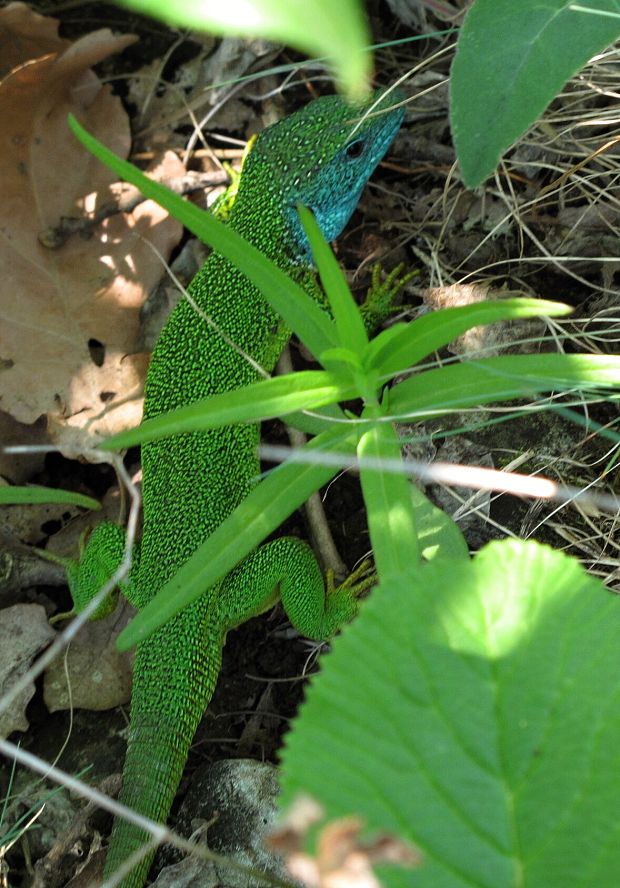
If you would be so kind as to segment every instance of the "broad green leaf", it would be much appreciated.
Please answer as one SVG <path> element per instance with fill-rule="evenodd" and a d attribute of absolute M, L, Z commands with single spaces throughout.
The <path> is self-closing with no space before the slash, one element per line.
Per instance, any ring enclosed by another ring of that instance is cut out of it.
<path fill-rule="evenodd" d="M 379 867 L 380 883 L 388 888 L 583 888 L 620 885 L 620 856 L 618 852 L 618 801 L 620 789 L 620 600 L 587 574 L 575 559 L 536 543 L 506 540 L 489 544 L 471 561 L 437 559 L 422 567 L 412 566 L 400 579 L 375 589 L 354 623 L 344 629 L 307 693 L 307 701 L 287 738 L 283 759 L 283 805 L 289 804 L 297 794 L 310 794 L 321 804 L 328 820 L 354 815 L 363 821 L 366 835 L 399 836 L 423 856 L 419 868 Z"/>
<path fill-rule="evenodd" d="M 370 37 L 362 6 L 357 0 L 303 0 L 225 0 L 174 0 L 116 0 L 117 3 L 143 15 L 148 15 L 174 26 L 219 34 L 266 38 L 270 40 L 287 44 L 311 56 L 325 56 L 333 67 L 341 87 L 353 99 L 362 99 L 367 92 L 372 63 L 372 58 L 368 48 Z"/>
<path fill-rule="evenodd" d="M 15 504 L 40 504 L 51 503 L 75 505 L 94 510 L 98 510 L 102 507 L 97 500 L 82 494 L 72 491 L 52 489 L 35 486 L 1 486 L 0 491 L 0 505 Z"/>
<path fill-rule="evenodd" d="M 612 17 L 608 13 L 620 14 L 620 0 L 524 0 L 475 0 L 463 23 L 451 74 L 451 128 L 464 182 L 470 188 L 477 186 L 493 171 L 501 155 L 536 119 L 567 82 L 590 58 L 610 44 L 620 35 L 620 19 Z M 589 12 L 578 10 L 575 6 L 585 7 Z"/>
<path fill-rule="evenodd" d="M 304 409 L 310 409 L 356 396 L 350 385 L 339 383 L 332 373 L 324 371 L 302 371 L 261 381 L 249 386 L 225 392 L 171 411 L 144 422 L 138 427 L 118 434 L 104 441 L 100 446 L 105 450 L 124 448 L 171 435 L 205 430 L 242 422 L 256 422 Z"/>
<path fill-rule="evenodd" d="M 542 354 L 505 356 L 455 364 L 415 374 L 392 389 L 389 399 L 390 415 L 398 419 L 413 415 L 417 420 L 495 401 L 529 397 L 544 391 L 561 391 L 573 389 L 591 389 L 597 387 L 620 387 L 620 357 L 603 355 L 581 355 Z"/>
<path fill-rule="evenodd" d="M 311 246 L 312 253 L 337 329 L 340 346 L 358 356 L 360 362 L 368 343 L 368 339 L 360 311 L 353 298 L 344 274 L 311 211 L 300 204 L 298 210 L 304 230 Z"/>
<path fill-rule="evenodd" d="M 411 496 L 411 483 L 404 473 L 381 470 L 380 465 L 381 461 L 401 460 L 401 443 L 391 423 L 384 422 L 373 425 L 361 434 L 357 454 L 360 461 L 360 479 L 368 520 L 371 544 L 380 581 L 384 582 L 405 570 L 413 563 L 420 563 L 420 553 Z M 372 467 L 364 465 L 363 460 L 370 460 L 376 465 Z"/>
<path fill-rule="evenodd" d="M 406 324 L 398 324 L 381 333 L 370 343 L 364 363 L 366 367 L 376 369 L 383 378 L 388 378 L 413 366 L 475 326 L 545 315 L 551 317 L 569 314 L 574 309 L 561 303 L 535 299 L 513 298 L 494 301 L 479 302 L 471 305 L 444 309 L 424 315 Z"/>
<path fill-rule="evenodd" d="M 155 597 L 120 634 L 117 641 L 118 650 L 124 651 L 140 642 L 227 574 L 255 548 L 313 493 L 330 480 L 339 471 L 338 466 L 302 463 L 292 458 L 278 467 L 259 483 L 237 508 L 192 555 Z M 356 433 L 349 424 L 318 436 L 303 448 L 303 452 L 325 449 L 350 454 L 355 447 Z"/>
<path fill-rule="evenodd" d="M 155 200 L 191 231 L 203 241 L 225 256 L 257 286 L 268 303 L 284 320 L 287 325 L 308 347 L 312 353 L 318 355 L 325 349 L 337 345 L 336 327 L 328 316 L 304 290 L 237 233 L 214 218 L 212 214 L 206 212 L 147 177 L 130 163 L 121 159 L 85 130 L 70 113 L 68 117 L 70 128 L 82 144 L 103 163 L 124 179 L 139 188 L 144 196 Z"/>

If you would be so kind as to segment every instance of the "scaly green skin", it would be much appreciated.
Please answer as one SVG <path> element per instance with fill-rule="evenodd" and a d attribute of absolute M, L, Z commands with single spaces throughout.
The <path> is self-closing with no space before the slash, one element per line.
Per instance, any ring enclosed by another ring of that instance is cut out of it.
<path fill-rule="evenodd" d="M 303 635 L 325 639 L 354 614 L 357 600 L 346 585 L 326 595 L 320 570 L 309 546 L 298 540 L 282 537 L 259 548 L 220 584 L 205 591 L 202 597 L 138 647 L 134 671 L 130 729 L 120 801 L 154 820 L 165 821 L 179 783 L 193 735 L 213 693 L 220 667 L 221 652 L 228 630 L 271 607 L 280 595 L 290 620 Z M 400 108 L 367 120 L 349 137 L 359 114 L 334 96 L 317 100 L 260 135 L 245 164 L 228 224 L 313 293 L 309 255 L 295 208 L 299 201 L 312 209 L 328 240 L 336 238 L 352 214 L 363 186 L 392 141 L 403 119 Z M 247 424 L 148 443 L 142 447 L 144 527 L 139 564 L 124 592 L 133 604 L 142 608 L 247 495 L 259 471 L 257 456 L 259 427 Z M 237 351 L 184 300 L 173 311 L 154 351 L 146 386 L 145 419 L 202 398 L 255 382 L 258 373 L 242 354 L 248 354 L 266 370 L 271 372 L 290 333 L 250 282 L 221 255 L 213 253 L 188 288 L 197 305 L 237 347 Z M 104 874 L 109 875 L 148 839 L 145 833 L 119 819 L 114 826 Z M 96 530 L 89 543 L 111 570 L 122 554 L 123 532 L 109 523 Z M 123 888 L 142 888 L 152 860 L 152 852 L 122 882 Z"/>

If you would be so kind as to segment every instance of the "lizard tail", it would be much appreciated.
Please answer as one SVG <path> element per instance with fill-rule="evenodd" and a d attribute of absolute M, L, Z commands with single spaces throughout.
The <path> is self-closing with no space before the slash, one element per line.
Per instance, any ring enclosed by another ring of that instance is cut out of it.
<path fill-rule="evenodd" d="M 170 687 L 153 686 L 154 671 L 152 657 L 158 646 L 138 645 L 128 743 L 120 799 L 123 804 L 144 816 L 161 823 L 166 822 L 186 763 L 191 743 L 197 727 L 211 698 L 221 663 L 221 640 L 215 644 L 206 644 L 188 669 L 180 686 L 173 679 L 180 674 L 175 671 Z M 109 877 L 132 855 L 151 841 L 150 833 L 118 817 L 114 823 L 103 876 Z M 155 855 L 154 845 L 120 882 L 120 888 L 142 888 Z M 176 658 L 184 659 L 179 650 Z M 161 670 L 162 659 L 160 650 L 159 665 Z"/>
<path fill-rule="evenodd" d="M 120 796 L 120 801 L 135 811 L 157 821 L 166 821 L 186 760 L 189 744 L 180 744 L 176 730 L 166 730 L 160 721 L 148 718 L 135 725 L 132 716 L 129 740 L 124 769 L 124 784 Z M 114 823 L 103 876 L 109 877 L 133 854 L 148 844 L 151 838 L 149 833 L 116 816 Z M 156 848 L 152 848 L 120 883 L 121 888 L 142 888 L 153 860 Z M 126 779 L 126 774 L 131 774 L 131 780 Z"/>

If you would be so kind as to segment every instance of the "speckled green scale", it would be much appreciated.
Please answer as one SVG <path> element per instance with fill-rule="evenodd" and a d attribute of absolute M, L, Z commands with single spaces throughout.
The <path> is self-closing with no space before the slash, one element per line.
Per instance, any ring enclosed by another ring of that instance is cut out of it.
<path fill-rule="evenodd" d="M 192 737 L 212 695 L 220 668 L 221 650 L 228 630 L 272 606 L 280 596 L 292 623 L 308 637 L 326 638 L 355 613 L 355 597 L 346 586 L 326 593 L 319 568 L 309 547 L 300 541 L 282 537 L 258 549 L 219 585 L 206 590 L 201 598 L 138 647 L 135 665 L 130 727 L 121 801 L 160 822 L 166 819 L 183 770 Z M 299 201 L 312 209 L 328 240 L 336 237 L 347 222 L 367 180 L 392 141 L 402 121 L 402 110 L 388 110 L 356 126 L 360 112 L 346 106 L 337 96 L 319 99 L 261 134 L 245 163 L 228 224 L 303 285 L 309 280 L 310 262 L 307 243 L 295 209 Z M 131 575 L 130 598 L 138 607 L 145 606 L 179 567 L 246 496 L 260 471 L 257 459 L 258 426 L 243 425 L 147 443 L 142 447 L 144 527 L 139 566 Z M 211 256 L 188 288 L 197 305 L 217 326 L 210 325 L 185 299 L 173 311 L 154 351 L 146 385 L 145 418 L 256 381 L 257 373 L 246 355 L 271 372 L 290 333 L 246 277 L 219 254 Z M 110 875 L 146 838 L 145 834 L 120 820 L 114 826 L 105 872 Z M 121 884 L 126 888 L 141 888 L 154 855 L 149 854 Z"/>

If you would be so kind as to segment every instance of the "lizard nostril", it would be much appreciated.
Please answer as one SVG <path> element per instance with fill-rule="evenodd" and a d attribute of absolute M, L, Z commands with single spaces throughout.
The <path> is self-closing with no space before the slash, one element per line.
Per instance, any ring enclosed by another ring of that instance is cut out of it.
<path fill-rule="evenodd" d="M 101 367 L 105 360 L 105 345 L 95 338 L 90 338 L 87 344 L 91 359 L 96 366 Z"/>

